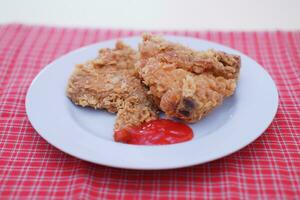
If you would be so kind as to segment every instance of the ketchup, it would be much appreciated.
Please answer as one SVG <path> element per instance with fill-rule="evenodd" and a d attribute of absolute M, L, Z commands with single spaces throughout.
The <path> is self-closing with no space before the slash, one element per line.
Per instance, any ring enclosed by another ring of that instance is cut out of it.
<path fill-rule="evenodd" d="M 140 145 L 154 145 L 171 144 L 178 143 L 190 140 L 193 138 L 193 132 L 191 128 L 183 123 L 177 122 L 171 120 L 163 119 L 159 119 L 157 120 L 153 120 L 142 124 L 138 126 L 132 126 L 121 130 L 115 131 L 114 137 L 115 141 L 124 143 Z"/>

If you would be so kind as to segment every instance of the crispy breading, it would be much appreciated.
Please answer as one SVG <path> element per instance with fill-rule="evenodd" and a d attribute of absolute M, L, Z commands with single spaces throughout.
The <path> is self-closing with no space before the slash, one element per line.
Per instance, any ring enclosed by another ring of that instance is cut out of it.
<path fill-rule="evenodd" d="M 137 70 L 133 67 L 138 57 L 138 53 L 121 42 L 117 42 L 115 49 L 101 49 L 97 58 L 84 64 L 77 65 L 69 80 L 67 88 L 67 96 L 76 104 L 84 107 L 87 106 L 97 109 L 105 109 L 110 112 L 117 113 L 115 126 L 115 130 L 119 130 L 128 126 L 137 125 L 150 120 L 157 118 L 157 108 L 152 102 L 151 97 L 147 94 L 147 90 L 138 77 Z"/>
<path fill-rule="evenodd" d="M 149 91 L 154 97 L 155 101 L 159 108 L 169 116 L 179 118 L 187 122 L 194 122 L 199 120 L 209 112 L 222 103 L 224 98 L 233 94 L 235 90 L 239 74 L 240 64 L 240 60 L 239 56 L 231 55 L 218 51 L 211 50 L 205 51 L 196 51 L 178 44 L 166 41 L 160 37 L 147 34 L 143 36 L 143 42 L 139 45 L 140 59 L 136 66 L 144 83 L 149 87 Z"/>

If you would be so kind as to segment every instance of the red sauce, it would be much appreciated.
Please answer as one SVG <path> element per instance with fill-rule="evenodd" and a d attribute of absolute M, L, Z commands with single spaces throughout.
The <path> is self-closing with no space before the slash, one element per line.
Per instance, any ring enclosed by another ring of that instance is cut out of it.
<path fill-rule="evenodd" d="M 115 141 L 120 142 L 131 144 L 144 145 L 154 145 L 171 144 L 178 143 L 190 140 L 193 138 L 193 132 L 191 128 L 185 124 L 165 119 L 160 119 L 144 123 L 139 126 L 135 126 L 120 130 L 115 131 L 114 137 Z"/>

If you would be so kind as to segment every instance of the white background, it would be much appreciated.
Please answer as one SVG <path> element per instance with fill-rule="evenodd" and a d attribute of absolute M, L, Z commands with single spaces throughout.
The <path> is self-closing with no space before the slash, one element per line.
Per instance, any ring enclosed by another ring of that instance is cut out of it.
<path fill-rule="evenodd" d="M 65 26 L 73 26 L 105 28 L 155 29 L 200 30 L 275 30 L 279 29 L 284 30 L 300 30 L 300 0 L 197 0 L 122 0 L 50 0 L 46 1 L 40 0 L 0 0 L 0 23 L 20 23 Z"/>

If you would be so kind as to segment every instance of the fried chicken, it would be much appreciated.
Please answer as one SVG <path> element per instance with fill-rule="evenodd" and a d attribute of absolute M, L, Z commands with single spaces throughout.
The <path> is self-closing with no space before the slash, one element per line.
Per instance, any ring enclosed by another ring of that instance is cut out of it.
<path fill-rule="evenodd" d="M 196 51 L 178 44 L 166 41 L 160 37 L 144 34 L 142 43 L 139 45 L 140 59 L 136 64 L 140 75 L 145 85 L 149 86 L 149 92 L 154 96 L 154 100 L 161 110 L 171 117 L 176 117 L 187 122 L 195 122 L 199 120 L 208 113 L 223 102 L 224 98 L 230 96 L 234 93 L 239 75 L 240 63 L 240 56 L 230 55 L 223 52 L 211 50 L 205 51 Z"/>
<path fill-rule="evenodd" d="M 84 64 L 77 65 L 69 80 L 67 88 L 67 96 L 76 104 L 84 107 L 88 106 L 97 109 L 105 109 L 110 112 L 117 113 L 115 125 L 115 130 L 120 130 L 129 126 L 138 125 L 149 120 L 157 119 L 157 109 L 151 98 L 147 93 L 146 87 L 141 83 L 134 65 L 138 58 L 138 53 L 121 42 L 117 42 L 115 48 L 116 49 L 101 49 L 97 58 Z"/>

